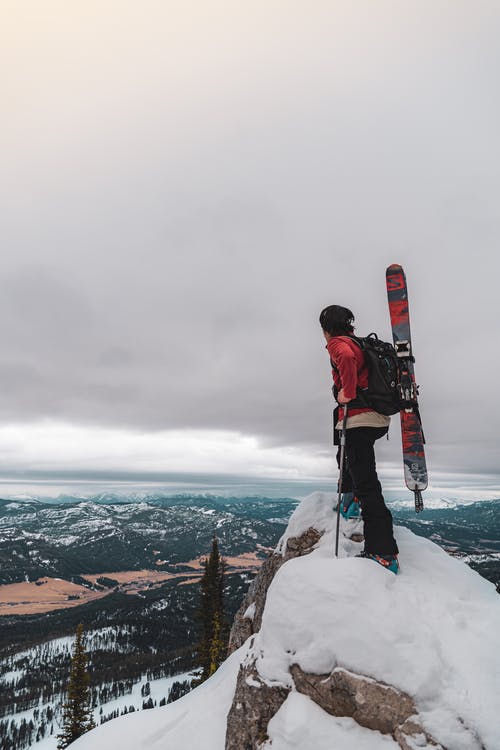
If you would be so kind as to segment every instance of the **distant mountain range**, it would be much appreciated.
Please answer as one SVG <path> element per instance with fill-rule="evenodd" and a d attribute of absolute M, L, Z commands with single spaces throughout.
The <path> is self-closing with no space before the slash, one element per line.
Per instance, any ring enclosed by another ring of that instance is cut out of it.
<path fill-rule="evenodd" d="M 292 500 L 233 499 L 178 497 L 138 502 L 110 504 L 107 498 L 54 505 L 34 500 L 22 501 L 0 500 L 0 584 L 36 580 L 44 576 L 58 577 L 71 580 L 83 574 L 146 569 L 179 572 L 179 565 L 209 552 L 212 537 L 216 532 L 225 555 L 231 556 L 274 545 L 296 503 Z"/>
<path fill-rule="evenodd" d="M 151 497 L 147 501 L 117 502 L 117 497 L 102 495 L 93 499 L 55 504 L 34 500 L 15 501 L 0 499 L 0 584 L 36 579 L 46 576 L 74 579 L 83 574 L 146 569 L 175 572 L 183 569 L 178 566 L 208 552 L 215 531 L 225 555 L 231 556 L 260 550 L 274 546 L 298 501 L 288 498 L 275 500 L 263 497 L 234 498 L 206 496 Z M 451 553 L 461 557 L 494 583 L 500 582 L 500 499 L 426 510 L 419 516 L 407 508 L 393 507 L 396 522 L 409 527 L 418 534 L 431 538 Z"/>
<path fill-rule="evenodd" d="M 462 559 L 483 576 L 494 583 L 500 592 L 500 499 L 453 506 L 448 508 L 429 509 L 418 515 L 407 509 L 395 511 L 395 522 L 406 526 L 417 534 L 431 539 L 451 554 Z"/>

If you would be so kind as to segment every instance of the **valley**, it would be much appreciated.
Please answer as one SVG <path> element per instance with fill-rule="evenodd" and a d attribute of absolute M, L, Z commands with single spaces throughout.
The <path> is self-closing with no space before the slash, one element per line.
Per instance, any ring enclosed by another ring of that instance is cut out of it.
<path fill-rule="evenodd" d="M 139 710 L 170 699 L 189 687 L 190 677 L 197 666 L 199 584 L 214 532 L 226 562 L 224 593 L 227 628 L 259 567 L 277 543 L 298 501 L 290 499 L 208 497 L 157 498 L 139 502 L 101 502 L 97 499 L 58 504 L 33 501 L 15 502 L 0 499 L 0 735 L 6 750 L 54 750 L 68 673 L 74 632 L 80 622 L 84 625 L 96 722 L 104 721 L 126 711 Z M 428 537 L 499 586 L 500 576 L 500 500 L 426 510 L 423 514 L 395 507 L 395 522 Z"/>

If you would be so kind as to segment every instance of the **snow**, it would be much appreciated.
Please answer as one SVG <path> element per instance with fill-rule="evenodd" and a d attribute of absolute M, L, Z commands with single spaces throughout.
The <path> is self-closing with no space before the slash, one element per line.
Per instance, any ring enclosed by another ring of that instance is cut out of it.
<path fill-rule="evenodd" d="M 446 745 L 458 750 L 471 750 L 475 746 L 461 724 L 459 719 L 482 736 L 484 742 L 498 747 L 497 702 L 500 656 L 497 637 L 500 630 L 500 600 L 493 585 L 430 541 L 416 536 L 406 528 L 396 527 L 402 570 L 397 577 L 369 560 L 350 557 L 358 546 L 342 537 L 339 560 L 332 558 L 334 539 L 334 517 L 331 511 L 335 496 L 325 493 L 316 493 L 303 501 L 293 514 L 283 539 L 302 533 L 311 525 L 326 532 L 314 552 L 303 558 L 291 560 L 280 568 L 270 587 L 260 631 L 255 638 L 253 649 L 261 676 L 270 683 L 292 684 L 288 667 L 297 662 L 305 671 L 326 675 L 338 666 L 380 680 L 403 690 L 414 697 L 428 728 Z M 284 539 L 277 547 L 284 549 Z"/>
<path fill-rule="evenodd" d="M 244 619 L 248 619 L 253 620 L 255 615 L 256 609 L 256 605 L 254 601 L 246 610 L 243 616 Z"/>
<path fill-rule="evenodd" d="M 16 681 L 22 678 L 25 674 L 25 670 L 19 669 L 14 669 L 0 674 L 0 682 L 6 682 Z"/>
<path fill-rule="evenodd" d="M 56 750 L 57 748 L 58 740 L 56 735 L 57 733 L 46 737 L 38 742 L 36 742 L 30 747 L 34 750 Z M 56 730 L 59 732 L 59 729 Z"/>
<path fill-rule="evenodd" d="M 226 722 L 226 717 L 232 702 L 240 662 L 244 652 L 244 646 L 228 658 L 215 674 L 192 692 L 167 706 L 129 714 L 108 722 L 74 742 L 71 746 L 72 750 L 106 750 L 115 746 L 123 750 L 163 750 L 168 747 L 174 750 L 191 750 L 198 748 L 224 750 Z"/>
<path fill-rule="evenodd" d="M 289 669 L 294 662 L 307 672 L 326 675 L 339 668 L 397 687 L 413 696 L 423 727 L 444 746 L 456 750 L 500 750 L 497 716 L 500 667 L 500 600 L 494 586 L 458 560 L 451 557 L 431 541 L 415 535 L 406 528 L 396 527 L 395 533 L 400 549 L 401 573 L 396 576 L 368 559 L 353 558 L 360 547 L 343 534 L 353 527 L 342 519 L 339 558 L 333 558 L 336 495 L 318 492 L 303 500 L 291 517 L 289 526 L 277 549 L 283 553 L 288 536 L 298 536 L 312 526 L 325 533 L 311 554 L 287 561 L 277 572 L 268 592 L 261 630 L 223 664 L 212 678 L 179 701 L 162 708 L 125 716 L 106 724 L 75 743 L 75 750 L 103 750 L 115 742 L 124 750 L 161 748 L 223 750 L 227 711 L 231 705 L 239 662 L 255 660 L 260 676 L 269 684 L 283 684 L 293 689 L 283 706 L 270 722 L 268 747 L 277 750 L 301 748 L 375 750 L 397 747 L 392 739 L 362 728 L 348 718 L 331 717 L 310 700 L 295 692 Z M 418 749 L 421 737 L 412 742 Z"/>
<path fill-rule="evenodd" d="M 101 719 L 99 713 L 101 706 L 104 716 L 108 715 L 116 710 L 121 711 L 126 707 L 134 706 L 136 710 L 141 710 L 142 703 L 150 698 L 158 703 L 163 697 L 168 698 L 170 690 L 175 682 L 181 682 L 192 679 L 196 676 L 196 672 L 188 672 L 172 676 L 160 678 L 156 680 L 148 680 L 146 673 L 142 675 L 139 681 L 133 684 L 131 692 L 125 694 L 102 704 L 94 710 L 94 720 L 97 725 Z M 141 696 L 141 688 L 149 681 L 150 689 L 150 694 L 146 697 Z"/>
<path fill-rule="evenodd" d="M 331 493 L 315 492 L 303 500 L 291 515 L 287 528 L 278 545 L 275 550 L 284 554 L 286 547 L 286 542 L 288 538 L 300 536 L 311 527 L 316 529 L 322 533 L 332 528 L 333 516 L 333 508 L 337 502 L 337 497 Z"/>
<path fill-rule="evenodd" d="M 12 658 L 17 662 L 24 658 L 35 659 L 41 658 L 40 657 L 41 652 L 47 650 L 51 652 L 55 655 L 64 652 L 70 652 L 73 647 L 75 639 L 74 636 L 64 636 L 58 638 L 52 639 L 32 647 L 24 651 L 17 652 Z"/>
<path fill-rule="evenodd" d="M 304 750 L 309 747 L 318 750 L 323 748 L 345 750 L 400 750 L 400 746 L 389 736 L 359 726 L 352 718 L 330 716 L 308 697 L 296 692 L 291 692 L 282 706 L 271 720 L 268 727 L 269 740 L 262 746 L 262 750 Z"/>

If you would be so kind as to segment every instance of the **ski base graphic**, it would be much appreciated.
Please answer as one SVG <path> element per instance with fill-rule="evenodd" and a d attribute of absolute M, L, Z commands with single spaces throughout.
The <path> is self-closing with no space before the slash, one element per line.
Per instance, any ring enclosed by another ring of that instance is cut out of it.
<path fill-rule="evenodd" d="M 404 475 L 407 488 L 415 494 L 415 508 L 417 512 L 423 509 L 422 491 L 427 488 L 428 481 L 424 445 L 424 438 L 418 405 L 418 387 L 416 383 L 414 371 L 414 359 L 412 351 L 408 297 L 406 279 L 403 269 L 399 264 L 393 264 L 387 268 L 386 277 L 388 300 L 394 345 L 401 364 L 399 391 L 402 407 L 400 412 L 403 454 Z"/>

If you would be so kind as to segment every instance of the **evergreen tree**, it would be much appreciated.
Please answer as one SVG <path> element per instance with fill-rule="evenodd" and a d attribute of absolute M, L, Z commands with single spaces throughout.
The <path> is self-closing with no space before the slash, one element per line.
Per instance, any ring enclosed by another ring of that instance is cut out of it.
<path fill-rule="evenodd" d="M 165 705 L 165 703 L 171 703 L 190 692 L 193 686 L 192 681 L 188 680 L 184 680 L 182 683 L 178 681 L 174 682 L 169 692 L 168 696 L 168 700 L 162 699 L 164 701 L 159 705 Z"/>
<path fill-rule="evenodd" d="M 222 612 L 216 611 L 214 615 L 212 639 L 210 645 L 210 659 L 209 676 L 211 676 L 218 668 L 225 658 L 227 651 L 227 643 L 224 637 L 223 631 Z"/>
<path fill-rule="evenodd" d="M 217 538 L 214 534 L 211 551 L 208 560 L 204 560 L 204 573 L 201 580 L 201 601 L 199 615 L 202 626 L 201 640 L 198 649 L 198 654 L 202 671 L 200 682 L 202 682 L 214 673 L 225 658 L 227 647 L 227 629 L 224 617 L 223 592 L 225 560 L 220 556 Z"/>
<path fill-rule="evenodd" d="M 87 668 L 87 658 L 83 643 L 83 625 L 79 624 L 77 628 L 71 664 L 71 669 L 67 693 L 67 701 L 63 707 L 63 724 L 62 733 L 57 736 L 58 742 L 57 749 L 62 750 L 69 746 L 72 742 L 95 726 L 90 704 L 89 675 Z"/>

